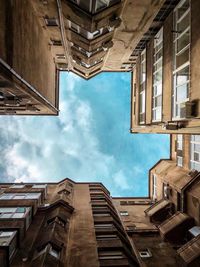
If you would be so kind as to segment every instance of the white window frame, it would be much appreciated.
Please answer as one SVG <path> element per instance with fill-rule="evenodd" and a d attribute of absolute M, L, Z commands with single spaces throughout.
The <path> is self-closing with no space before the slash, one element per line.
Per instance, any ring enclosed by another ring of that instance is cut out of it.
<path fill-rule="evenodd" d="M 199 156 L 199 160 L 200 158 L 200 147 L 199 149 L 195 149 L 195 146 L 198 145 L 200 146 L 200 140 L 197 139 L 200 139 L 200 135 L 191 135 L 190 146 L 190 167 L 191 169 L 195 169 L 199 171 L 200 171 L 200 161 L 196 161 L 194 157 L 194 155 L 196 152 Z"/>
<path fill-rule="evenodd" d="M 6 208 L 2 207 L 0 209 L 0 220 L 3 219 L 19 219 L 24 218 L 28 215 L 27 214 L 31 213 L 31 207 L 4 207 Z M 20 211 L 19 209 L 24 209 L 24 211 Z"/>
<path fill-rule="evenodd" d="M 140 120 L 140 115 L 141 117 L 144 113 L 144 117 L 145 117 L 146 109 L 146 48 L 141 52 L 140 59 L 140 82 L 139 95 L 139 124 L 144 124 L 145 122 L 145 118 L 144 120 Z M 144 68 L 144 73 L 143 71 Z M 141 89 L 142 86 L 142 91 Z M 142 98 L 142 101 L 140 101 L 141 100 Z M 142 107 L 141 105 L 142 102 Z M 143 105 L 144 103 L 144 107 Z"/>
<path fill-rule="evenodd" d="M 0 200 L 12 200 L 19 199 L 17 200 L 24 199 L 35 199 L 40 200 L 41 198 L 41 193 L 4 193 L 0 195 Z"/>
<path fill-rule="evenodd" d="M 160 97 L 162 98 L 163 84 L 163 29 L 162 27 L 156 35 L 155 34 L 154 45 L 154 62 L 153 67 L 154 65 L 153 78 L 153 87 L 152 106 L 152 121 L 154 122 L 158 122 L 162 120 L 162 99 L 160 105 L 156 105 L 156 100 L 159 96 Z M 161 81 L 157 82 L 155 79 L 156 74 L 160 72 L 161 70 Z M 157 85 L 161 87 L 161 92 L 158 93 L 157 89 Z M 160 57 L 156 59 L 156 55 L 160 52 L 162 52 Z M 157 68 L 158 64 L 160 65 L 161 63 L 161 67 Z"/>
<path fill-rule="evenodd" d="M 177 137 L 177 150 L 183 150 L 183 135 L 182 134 L 178 134 Z M 177 166 L 182 167 L 183 167 L 183 157 L 179 156 L 177 156 Z"/>
<path fill-rule="evenodd" d="M 11 188 L 19 188 L 20 189 L 25 187 L 24 183 L 23 185 L 15 184 L 10 187 Z"/>
<path fill-rule="evenodd" d="M 128 211 L 120 211 L 120 215 L 123 216 L 129 216 L 129 215 Z"/>
<path fill-rule="evenodd" d="M 156 200 L 157 198 L 157 177 L 154 173 L 153 175 L 153 200 Z"/>
<path fill-rule="evenodd" d="M 183 70 L 188 67 L 189 69 L 189 73 L 188 77 L 190 77 L 190 52 L 191 36 L 190 27 L 191 29 L 190 6 L 188 9 L 178 20 L 178 11 L 181 6 L 188 0 L 182 0 L 176 7 L 174 10 L 174 31 L 175 31 L 173 43 L 174 48 L 173 57 L 174 64 L 173 79 L 173 90 L 172 94 L 173 112 L 172 120 L 180 120 L 185 118 L 181 118 L 180 114 L 181 104 L 186 102 L 189 101 L 190 80 L 190 78 L 189 78 L 181 84 L 177 84 L 177 75 L 179 71 Z M 190 17 L 189 25 L 182 33 L 178 33 L 178 29 L 177 27 L 180 22 L 188 13 L 189 11 L 189 19 Z M 189 49 L 189 54 L 188 56 L 189 60 L 183 64 L 178 67 L 177 68 L 176 56 L 177 56 L 181 54 L 188 49 Z M 184 47 L 184 48 L 177 52 L 178 48 L 178 42 L 183 35 L 188 33 L 186 32 L 189 32 L 189 44 Z M 178 87 L 180 90 L 181 86 L 185 86 L 188 87 L 187 92 L 187 97 L 179 102 L 177 98 L 178 91 Z"/>

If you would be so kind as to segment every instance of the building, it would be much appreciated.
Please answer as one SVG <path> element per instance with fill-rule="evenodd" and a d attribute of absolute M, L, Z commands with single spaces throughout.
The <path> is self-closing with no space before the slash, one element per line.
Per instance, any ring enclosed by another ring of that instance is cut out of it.
<path fill-rule="evenodd" d="M 69 179 L 65 179 L 59 183 L 49 184 L 1 184 L 0 207 L 0 267 L 15 266 L 44 266 L 53 267 L 58 266 L 83 267 L 88 266 L 92 267 L 109 266 L 128 266 L 132 267 L 139 266 L 133 248 L 122 224 L 119 213 L 115 208 L 108 190 L 101 183 L 75 183 Z"/>
<path fill-rule="evenodd" d="M 131 197 L 111 197 L 109 191 L 100 183 L 78 183 L 67 178 L 57 183 L 50 183 L 46 184 L 36 183 L 0 184 L 0 259 L 1 267 L 58 266 L 83 267 L 87 266 L 96 267 L 123 267 L 127 266 L 168 267 L 200 267 L 200 197 L 199 146 L 199 135 L 173 135 L 171 139 L 171 159 L 162 159 L 149 170 L 149 196 L 137 198 Z"/>
<path fill-rule="evenodd" d="M 58 73 L 55 64 L 53 55 L 55 54 L 54 47 L 50 41 L 48 33 L 45 29 L 48 19 L 42 23 L 37 16 L 35 11 L 32 5 L 32 1 L 12 1 L 1 1 L 0 6 L 0 10 L 1 14 L 0 19 L 0 77 L 0 115 L 58 115 Z M 54 34 L 56 38 L 60 36 L 60 31 L 56 30 Z M 63 51 L 59 46 L 58 51 Z"/>
<path fill-rule="evenodd" d="M 198 11 L 200 7 L 200 2 L 196 0 L 192 1 L 188 0 L 181 0 L 171 12 L 164 20 L 160 19 L 160 24 L 153 23 L 149 30 L 152 35 L 146 40 L 141 40 L 138 46 L 138 56 L 137 61 L 133 71 L 132 94 L 131 133 L 155 133 L 198 134 L 200 131 L 200 111 L 199 107 L 200 91 L 198 87 L 200 79 L 200 72 L 198 64 L 200 58 L 199 54 L 200 44 L 200 34 L 197 25 L 199 25 L 199 16 Z"/>
<path fill-rule="evenodd" d="M 172 0 L 168 1 L 160 0 L 156 1 L 146 0 L 137 1 L 133 0 L 92 0 L 88 1 L 78 0 L 29 0 L 28 2 L 23 0 L 2 0 L 0 4 L 1 15 L 0 24 L 0 115 L 58 115 L 59 111 L 59 71 L 71 71 L 86 79 L 91 78 L 102 71 L 132 71 L 132 66 L 137 58 L 133 52 L 137 44 L 144 34 L 149 28 L 155 17 L 162 8 L 170 10 L 174 5 Z M 170 8 L 166 3 L 170 2 Z"/>

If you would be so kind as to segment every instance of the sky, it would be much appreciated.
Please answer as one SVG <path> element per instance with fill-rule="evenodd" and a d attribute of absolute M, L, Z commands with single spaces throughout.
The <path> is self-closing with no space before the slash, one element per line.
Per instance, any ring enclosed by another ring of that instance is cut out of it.
<path fill-rule="evenodd" d="M 130 73 L 114 73 L 110 72 L 102 73 L 87 81 L 72 73 L 60 72 L 60 113 L 58 117 L 44 116 L 22 116 L 18 117 L 12 116 L 1 116 L 0 121 L 0 182 L 55 182 L 67 177 L 78 182 L 101 182 L 106 186 L 113 196 L 148 196 L 148 170 L 160 159 L 169 157 L 169 135 L 137 134 L 130 134 Z"/>

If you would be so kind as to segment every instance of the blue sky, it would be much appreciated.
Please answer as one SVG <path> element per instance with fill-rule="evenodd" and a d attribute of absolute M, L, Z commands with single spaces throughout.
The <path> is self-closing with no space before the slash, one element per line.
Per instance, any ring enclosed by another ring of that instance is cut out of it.
<path fill-rule="evenodd" d="M 169 158 L 169 136 L 165 135 L 130 134 L 129 130 L 130 126 L 130 73 L 102 73 L 87 81 L 71 73 L 64 72 L 60 74 L 60 117 L 15 117 L 9 116 L 0 118 L 0 151 L 1 155 L 0 162 L 1 182 L 11 181 L 20 182 L 43 182 L 58 181 L 66 177 L 68 177 L 76 181 L 92 181 L 102 182 L 111 192 L 113 196 L 145 196 L 148 192 L 148 170 L 161 158 Z"/>

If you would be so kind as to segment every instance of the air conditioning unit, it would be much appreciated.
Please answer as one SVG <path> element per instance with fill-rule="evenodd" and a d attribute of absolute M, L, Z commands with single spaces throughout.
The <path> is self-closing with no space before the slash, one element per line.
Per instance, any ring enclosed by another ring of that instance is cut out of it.
<path fill-rule="evenodd" d="M 115 27 L 116 28 L 120 26 L 122 20 L 118 17 L 113 17 L 110 19 L 109 26 L 111 27 Z"/>
<path fill-rule="evenodd" d="M 164 123 L 164 125 L 162 127 L 163 130 L 178 130 L 178 128 L 179 128 L 177 123 L 171 123 L 168 122 Z"/>
<path fill-rule="evenodd" d="M 108 41 L 102 44 L 103 49 L 108 49 L 112 47 L 113 46 L 113 42 L 112 41 Z"/>
<path fill-rule="evenodd" d="M 195 117 L 195 113 L 194 111 L 195 107 L 195 103 L 190 101 L 186 101 L 188 102 L 184 102 L 180 104 L 180 118 L 190 118 Z"/>

